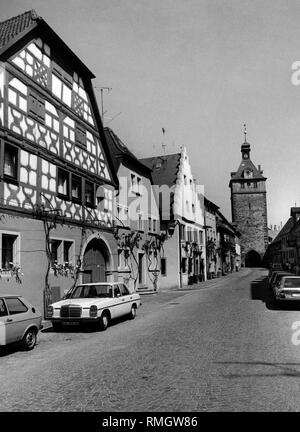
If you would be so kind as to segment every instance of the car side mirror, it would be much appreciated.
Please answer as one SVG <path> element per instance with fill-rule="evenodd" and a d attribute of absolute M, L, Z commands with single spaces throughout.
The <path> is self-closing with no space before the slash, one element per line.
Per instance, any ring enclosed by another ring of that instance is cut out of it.
<path fill-rule="evenodd" d="M 31 309 L 34 314 L 36 311 L 34 307 L 31 308 L 33 309 Z"/>
<path fill-rule="evenodd" d="M 117 292 L 116 297 L 120 297 L 121 296 L 119 292 L 118 294 Z"/>

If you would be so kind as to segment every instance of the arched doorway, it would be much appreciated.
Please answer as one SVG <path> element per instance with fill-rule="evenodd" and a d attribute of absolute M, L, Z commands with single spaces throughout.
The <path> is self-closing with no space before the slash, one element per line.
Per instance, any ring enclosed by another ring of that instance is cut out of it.
<path fill-rule="evenodd" d="M 248 267 L 257 267 L 261 266 L 261 257 L 259 253 L 254 250 L 250 250 L 246 255 L 245 260 L 245 266 Z"/>
<path fill-rule="evenodd" d="M 87 245 L 84 252 L 82 265 L 83 269 L 82 283 L 97 282 L 105 282 L 107 278 L 106 277 L 108 258 L 108 251 L 104 243 L 99 239 L 93 238 Z"/>

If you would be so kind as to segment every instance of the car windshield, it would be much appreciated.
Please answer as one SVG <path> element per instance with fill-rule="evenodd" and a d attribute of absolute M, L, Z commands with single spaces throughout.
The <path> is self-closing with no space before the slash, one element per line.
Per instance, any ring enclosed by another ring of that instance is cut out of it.
<path fill-rule="evenodd" d="M 284 281 L 284 287 L 291 288 L 300 288 L 300 277 L 298 278 L 285 278 Z"/>
<path fill-rule="evenodd" d="M 71 294 L 69 298 L 107 298 L 112 297 L 112 286 L 110 285 L 78 285 Z"/>

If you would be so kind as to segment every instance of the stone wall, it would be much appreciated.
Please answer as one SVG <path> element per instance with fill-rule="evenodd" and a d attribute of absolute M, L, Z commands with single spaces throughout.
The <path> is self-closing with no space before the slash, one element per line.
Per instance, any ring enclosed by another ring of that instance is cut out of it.
<path fill-rule="evenodd" d="M 268 244 L 267 210 L 266 197 L 265 191 L 260 193 L 232 193 L 232 221 L 237 223 L 237 229 L 242 233 L 240 240 L 243 256 L 245 256 L 249 250 L 254 250 L 260 254 L 262 258 L 267 248 Z"/>

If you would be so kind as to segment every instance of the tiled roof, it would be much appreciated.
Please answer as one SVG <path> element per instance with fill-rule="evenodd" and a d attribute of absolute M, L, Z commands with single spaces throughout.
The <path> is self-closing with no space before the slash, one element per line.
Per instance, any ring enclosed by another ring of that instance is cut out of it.
<path fill-rule="evenodd" d="M 151 174 L 149 168 L 138 159 L 128 148 L 114 132 L 109 128 L 105 126 L 104 131 L 109 150 L 111 152 L 113 164 L 116 172 L 119 167 L 122 160 L 126 159 L 131 161 L 131 163 L 141 170 L 148 172 L 149 178 Z"/>
<path fill-rule="evenodd" d="M 19 15 L 6 20 L 0 23 L 0 47 L 4 47 L 6 45 L 15 37 L 29 27 L 36 21 L 37 17 L 35 10 L 31 10 L 23 13 Z"/>
<path fill-rule="evenodd" d="M 177 154 L 166 155 L 140 159 L 141 162 L 152 170 L 153 183 L 157 185 L 166 185 L 170 187 L 176 183 L 181 156 L 181 153 L 175 153 Z"/>
<path fill-rule="evenodd" d="M 275 242 L 279 241 L 291 231 L 294 226 L 294 218 L 292 217 L 290 217 L 286 223 L 277 235 L 273 241 L 275 241 Z"/>

